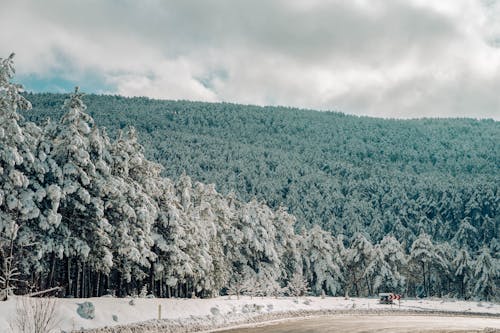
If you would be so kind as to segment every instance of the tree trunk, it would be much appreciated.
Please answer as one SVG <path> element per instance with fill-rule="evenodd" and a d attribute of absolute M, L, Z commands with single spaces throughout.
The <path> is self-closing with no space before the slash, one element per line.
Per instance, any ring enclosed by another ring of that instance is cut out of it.
<path fill-rule="evenodd" d="M 51 256 L 51 267 L 49 275 L 47 281 L 45 290 L 53 286 L 54 278 L 55 267 L 56 259 L 55 253 L 52 253 Z"/>
<path fill-rule="evenodd" d="M 461 280 L 461 295 L 463 299 L 465 299 L 464 284 L 464 278 L 462 275 Z"/>
<path fill-rule="evenodd" d="M 429 296 L 428 293 L 427 289 L 426 278 L 425 264 L 426 263 L 422 262 L 423 281 L 423 285 L 424 291 L 427 297 Z"/>
<path fill-rule="evenodd" d="M 86 290 L 85 291 L 86 281 L 85 270 L 86 266 L 84 261 L 82 264 L 82 268 L 81 275 L 82 275 L 81 279 L 81 298 L 85 298 L 85 294 Z"/>
<path fill-rule="evenodd" d="M 77 271 L 76 278 L 77 276 L 76 285 L 76 289 L 75 296 L 76 298 L 81 297 L 81 290 L 80 286 L 81 282 L 81 264 L 78 260 L 77 267 Z"/>
<path fill-rule="evenodd" d="M 367 283 L 368 292 L 368 296 L 372 295 L 371 285 L 368 279 L 368 277 L 365 277 L 366 285 Z"/>
<path fill-rule="evenodd" d="M 118 276 L 118 289 L 117 293 L 118 295 L 116 296 L 122 297 L 123 295 L 123 290 L 122 292 L 123 286 L 123 282 L 122 275 L 119 271 Z"/>
<path fill-rule="evenodd" d="M 72 290 L 71 271 L 71 258 L 69 257 L 67 257 L 67 268 L 66 272 L 67 272 L 66 280 L 67 286 L 66 295 L 72 295 Z"/>
<path fill-rule="evenodd" d="M 149 292 L 154 295 L 158 295 L 155 289 L 155 283 L 154 268 L 154 264 L 151 264 L 150 271 L 150 285 Z"/>

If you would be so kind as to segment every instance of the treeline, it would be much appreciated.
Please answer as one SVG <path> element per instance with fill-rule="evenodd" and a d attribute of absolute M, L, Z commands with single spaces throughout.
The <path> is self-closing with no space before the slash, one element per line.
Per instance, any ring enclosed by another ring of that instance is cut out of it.
<path fill-rule="evenodd" d="M 262 107 L 221 103 L 206 103 L 182 101 L 162 101 L 139 98 L 91 95 L 86 97 L 91 115 L 115 137 L 118 130 L 132 124 L 138 129 L 140 143 L 144 145 L 146 157 L 162 164 L 164 168 L 162 175 L 176 179 L 184 172 L 197 181 L 216 184 L 219 192 L 226 194 L 234 190 L 239 200 L 248 201 L 254 198 L 265 202 L 274 209 L 284 205 L 297 219 L 297 228 L 318 225 L 334 234 L 344 234 L 348 239 L 358 232 L 362 233 L 373 243 L 378 242 L 388 233 L 403 241 L 406 251 L 422 231 L 429 234 L 434 242 L 452 242 L 457 247 L 466 246 L 468 251 L 477 252 L 486 244 L 495 253 L 500 251 L 500 199 L 498 186 L 500 182 L 500 123 L 490 120 L 453 119 L 391 120 L 351 116 L 330 112 L 320 112 L 279 107 Z M 49 116 L 58 118 L 62 111 L 58 107 L 67 96 L 55 94 L 29 94 L 34 106 L 34 112 L 23 114 L 30 119 L 39 122 Z M 469 238 L 459 241 L 455 237 L 464 225 L 471 225 Z"/>
<path fill-rule="evenodd" d="M 492 299 L 496 297 L 499 280 L 499 254 L 484 246 L 478 251 L 469 251 L 465 245 L 459 250 L 448 243 L 435 244 L 423 230 L 414 241 L 400 240 L 390 234 L 373 243 L 361 232 L 345 238 L 315 226 L 307 230 L 300 226 L 295 229 L 296 219 L 282 207 L 274 210 L 255 199 L 245 203 L 231 193 L 224 195 L 216 191 L 214 186 L 192 181 L 185 173 L 175 180 L 161 176 L 162 166 L 145 158 L 134 128 L 128 128 L 111 139 L 87 112 L 78 89 L 64 103 L 65 112 L 58 122 L 46 121 L 40 125 L 24 121 L 17 110 L 30 108 L 30 104 L 20 93 L 21 87 L 10 82 L 13 75 L 13 58 L 0 60 L 0 242 L 1 286 L 4 291 L 22 293 L 62 286 L 64 296 L 87 297 L 113 293 L 119 296 L 148 292 L 160 297 L 208 297 L 226 293 L 233 294 L 269 295 L 313 293 L 370 295 L 389 290 L 411 295 L 444 295 Z M 474 227 L 465 220 L 452 245 L 468 243 Z"/>

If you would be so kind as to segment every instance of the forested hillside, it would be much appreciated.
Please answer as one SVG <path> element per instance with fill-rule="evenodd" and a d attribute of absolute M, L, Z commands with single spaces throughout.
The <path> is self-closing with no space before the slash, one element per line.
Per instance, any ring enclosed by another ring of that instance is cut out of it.
<path fill-rule="evenodd" d="M 234 116 L 220 132 L 220 149 L 231 143 L 246 150 L 219 150 L 219 155 L 227 157 L 226 163 L 213 155 L 214 164 L 231 171 L 236 181 L 262 165 L 262 172 L 244 181 L 251 188 L 251 179 L 276 191 L 262 174 L 298 187 L 294 190 L 270 192 L 270 197 L 281 195 L 282 202 L 293 197 L 287 193 L 302 194 L 287 203 L 301 215 L 297 218 L 282 207 L 271 208 L 261 200 L 240 200 L 233 193 L 223 194 L 210 185 L 195 181 L 188 175 L 161 176 L 162 166 L 145 157 L 139 138 L 145 136 L 144 145 L 168 147 L 172 149 L 170 163 L 180 156 L 205 168 L 211 154 L 195 157 L 200 151 L 180 139 L 185 136 L 198 143 L 199 149 L 215 148 L 218 138 L 207 135 L 217 127 L 199 125 L 188 131 L 191 113 L 201 115 L 205 111 L 171 110 L 163 117 L 175 119 L 183 113 L 185 133 L 169 127 L 174 121 L 160 122 L 161 111 L 132 115 L 141 129 L 139 134 L 133 127 L 117 130 L 112 138 L 89 113 L 78 89 L 64 100 L 58 95 L 21 95 L 22 86 L 11 82 L 14 73 L 13 55 L 0 60 L 0 301 L 14 292 L 20 294 L 59 286 L 64 296 L 84 297 L 114 294 L 120 296 L 150 293 L 162 297 L 207 297 L 223 294 L 275 295 L 330 294 L 373 295 L 381 291 L 390 290 L 410 295 L 446 295 L 465 298 L 497 299 L 500 274 L 498 239 L 498 207 L 496 166 L 490 167 L 488 151 L 472 156 L 485 172 L 464 171 L 460 162 L 456 163 L 456 176 L 445 178 L 446 172 L 438 170 L 428 174 L 441 176 L 439 184 L 429 175 L 397 167 L 398 160 L 361 165 L 360 156 L 334 162 L 314 156 L 317 147 L 339 149 L 331 143 L 308 143 L 307 151 L 292 134 L 266 140 L 273 128 L 287 132 L 283 126 L 261 124 L 266 131 L 250 136 L 249 128 L 259 128 L 258 113 L 266 109 L 248 107 L 253 120 L 245 119 L 246 111 L 230 110 L 219 113 Z M 43 110 L 31 110 L 30 98 L 36 102 L 50 97 L 45 114 L 55 115 L 54 120 L 44 120 L 38 124 L 28 121 L 18 112 L 43 118 Z M 333 233 L 323 229 L 307 216 L 316 209 L 331 211 L 323 224 L 337 231 Z M 229 135 L 230 124 L 239 125 L 243 137 L 250 143 L 238 143 L 235 135 Z M 334 114 L 310 113 L 316 117 L 334 117 L 340 125 L 344 118 L 355 125 L 357 119 Z M 276 118 L 280 111 L 294 120 L 303 111 L 270 109 Z M 495 134 L 495 123 L 487 123 L 475 134 Z M 128 99 L 90 96 L 91 101 L 123 102 Z M 105 104 L 94 105 L 94 115 L 109 115 Z M 108 119 L 108 124 L 120 124 L 118 113 Z M 484 139 L 487 149 L 496 149 L 491 139 Z M 161 132 L 151 130 L 166 123 L 162 142 Z M 188 104 L 219 108 L 225 104 Z M 307 142 L 307 134 L 296 134 Z M 421 166 L 426 164 L 417 159 L 413 163 Z M 429 193 L 441 194 L 434 199 Z M 321 193 L 308 193 L 314 188 Z"/>
<path fill-rule="evenodd" d="M 423 230 L 436 241 L 449 241 L 475 252 L 483 245 L 497 249 L 500 229 L 500 200 L 498 190 L 500 182 L 500 123 L 491 120 L 451 119 L 391 120 L 352 116 L 331 112 L 319 112 L 280 107 L 262 107 L 221 103 L 208 103 L 181 101 L 162 101 L 140 98 L 88 95 L 86 99 L 89 114 L 113 136 L 119 128 L 134 125 L 139 133 L 139 140 L 146 148 L 146 156 L 162 164 L 166 176 L 176 178 L 185 172 L 198 181 L 215 184 L 221 193 L 235 192 L 240 199 L 247 201 L 255 197 L 275 208 L 282 204 L 297 217 L 297 227 L 317 224 L 330 231 L 350 237 L 359 231 L 373 242 L 380 241 L 385 234 L 392 234 L 408 247 Z M 67 96 L 55 94 L 28 94 L 34 110 L 23 113 L 27 118 L 40 123 L 45 117 L 59 118 L 63 111 L 59 107 Z"/>

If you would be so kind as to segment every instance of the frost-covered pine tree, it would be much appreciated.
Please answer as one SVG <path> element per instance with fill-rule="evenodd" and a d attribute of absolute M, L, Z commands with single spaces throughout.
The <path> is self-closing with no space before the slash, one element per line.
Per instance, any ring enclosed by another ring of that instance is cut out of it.
<path fill-rule="evenodd" d="M 40 170 L 40 164 L 36 156 L 36 148 L 40 139 L 41 131 L 37 126 L 31 123 L 25 123 L 17 111 L 21 109 L 31 109 L 31 104 L 20 94 L 23 90 L 22 86 L 11 82 L 15 73 L 13 59 L 15 54 L 11 54 L 7 59 L 0 59 L 0 265 L 2 281 L 0 288 L 11 290 L 14 276 L 19 274 L 17 266 L 18 262 L 25 267 L 31 265 L 28 254 L 34 251 L 22 251 L 33 243 L 34 234 L 29 224 L 40 217 L 42 213 L 40 203 L 47 194 L 38 181 L 44 176 L 44 169 Z"/>
<path fill-rule="evenodd" d="M 289 214 L 284 207 L 279 207 L 277 211 L 274 214 L 273 224 L 276 229 L 276 247 L 278 256 L 280 259 L 281 280 L 278 287 L 283 288 L 292 277 L 294 273 L 302 271 L 302 257 L 300 251 L 301 238 L 294 231 L 294 227 L 296 223 L 296 219 L 293 215 Z"/>
<path fill-rule="evenodd" d="M 168 297 L 172 296 L 176 286 L 185 276 L 182 274 L 184 265 L 191 267 L 191 260 L 186 252 L 186 245 L 184 241 L 186 234 L 183 226 L 185 219 L 181 204 L 177 197 L 174 183 L 169 179 L 163 179 L 157 183 L 161 190 L 160 194 L 155 198 L 158 205 L 158 216 L 153 228 L 152 236 L 154 241 L 154 247 L 157 255 L 157 259 L 154 264 L 154 269 L 155 279 L 158 283 L 159 293 L 161 297 Z"/>
<path fill-rule="evenodd" d="M 303 249 L 304 269 L 305 276 L 310 283 L 312 291 L 318 295 L 324 292 L 331 295 L 335 295 L 340 291 L 343 278 L 341 271 L 342 262 L 340 257 L 340 253 L 336 252 L 335 240 L 332 235 L 322 229 L 316 224 L 307 234 L 303 241 L 304 243 Z"/>
<path fill-rule="evenodd" d="M 446 294 L 449 294 L 452 290 L 450 289 L 455 279 L 453 273 L 452 262 L 455 257 L 457 249 L 453 247 L 447 242 L 441 242 L 435 245 L 437 257 L 441 259 L 434 263 L 431 276 L 431 280 L 435 282 L 436 288 L 436 294 L 440 297 Z"/>
<path fill-rule="evenodd" d="M 366 289 L 368 295 L 372 294 L 371 285 L 364 273 L 370 262 L 373 254 L 373 246 L 364 235 L 360 233 L 356 233 L 353 237 L 349 249 L 345 251 L 345 257 L 344 261 L 347 269 L 346 278 L 349 284 L 348 289 L 354 288 L 357 296 L 360 296 L 363 289 Z"/>
<path fill-rule="evenodd" d="M 477 237 L 477 230 L 471 223 L 471 218 L 467 217 L 460 222 L 459 227 L 452 240 L 453 243 L 459 248 L 467 248 L 468 250 L 472 250 L 476 249 Z"/>
<path fill-rule="evenodd" d="M 455 259 L 452 262 L 452 268 L 456 279 L 460 287 L 460 296 L 463 298 L 468 298 L 468 293 L 469 289 L 468 285 L 471 279 L 472 275 L 472 265 L 473 263 L 468 252 L 465 248 L 463 248 L 457 251 Z"/>
<path fill-rule="evenodd" d="M 235 232 L 238 236 L 240 242 L 238 248 L 233 249 L 237 252 L 233 257 L 237 260 L 233 264 L 236 268 L 235 272 L 243 274 L 245 280 L 253 279 L 257 280 L 257 274 L 262 271 L 267 271 L 261 274 L 273 275 L 273 281 L 277 281 L 281 278 L 280 261 L 278 256 L 276 240 L 276 230 L 272 222 L 273 218 L 273 214 L 270 208 L 254 200 L 250 202 L 242 205 L 235 227 Z"/>
<path fill-rule="evenodd" d="M 226 199 L 216 191 L 214 184 L 206 185 L 197 182 L 195 194 L 199 203 L 199 208 L 202 228 L 209 231 L 208 237 L 209 255 L 211 259 L 210 272 L 204 277 L 204 289 L 211 295 L 218 295 L 219 291 L 226 285 L 231 275 L 231 271 L 232 263 L 228 254 L 228 237 L 232 230 L 232 218 L 233 214 L 230 210 Z"/>
<path fill-rule="evenodd" d="M 205 186 L 197 182 L 193 188 L 186 188 L 180 189 L 181 194 L 188 193 L 192 199 L 186 210 L 188 220 L 186 225 L 188 238 L 185 240 L 188 244 L 188 254 L 194 262 L 194 269 L 193 273 L 189 278 L 188 283 L 193 292 L 197 293 L 204 292 L 211 293 L 215 283 L 213 276 L 213 259 L 211 255 L 211 245 L 217 236 L 217 230 L 215 224 L 216 217 L 210 204 L 204 199 Z M 191 184 L 190 178 L 185 184 Z"/>
<path fill-rule="evenodd" d="M 406 284 L 406 280 L 405 275 L 407 271 L 408 259 L 404 249 L 401 243 L 394 237 L 390 235 L 387 235 L 380 241 L 379 246 L 384 256 L 384 261 L 388 263 L 388 264 L 391 269 L 392 280 L 391 288 L 402 289 Z"/>
<path fill-rule="evenodd" d="M 75 92 L 66 100 L 64 106 L 67 111 L 61 119 L 47 134 L 47 139 L 53 143 L 48 157 L 58 165 L 59 169 L 55 168 L 51 173 L 52 186 L 50 196 L 59 201 L 59 213 L 63 216 L 53 237 L 59 237 L 61 250 L 57 252 L 60 260 L 63 255 L 66 261 L 67 291 L 77 296 L 89 296 L 92 291 L 85 287 L 89 271 L 108 274 L 113 264 L 111 249 L 111 227 L 105 215 L 105 203 L 102 196 L 109 179 L 108 165 L 109 161 L 104 150 L 99 148 L 103 143 L 103 138 L 95 127 L 93 119 L 85 111 L 86 107 L 82 100 L 83 94 L 75 87 Z"/>
<path fill-rule="evenodd" d="M 490 300 L 496 298 L 498 286 L 495 282 L 499 280 L 500 270 L 500 266 L 498 260 L 497 260 L 491 256 L 490 251 L 487 247 L 483 247 L 480 251 L 478 256 L 474 264 L 474 294 L 485 300 Z"/>
<path fill-rule="evenodd" d="M 373 247 L 373 252 L 368 265 L 364 273 L 364 277 L 370 282 L 368 282 L 373 293 L 380 292 L 382 287 L 384 291 L 388 290 L 392 291 L 394 287 L 393 286 L 393 277 L 391 273 L 391 268 L 384 258 L 384 255 L 380 247 L 377 245 Z M 389 287 L 391 289 L 386 289 Z"/>
<path fill-rule="evenodd" d="M 380 292 L 384 291 L 393 292 L 404 292 L 405 280 L 403 273 L 407 263 L 406 257 L 403 249 L 400 243 L 392 236 L 385 236 L 380 243 L 374 246 L 373 251 L 373 255 L 369 264 L 365 272 L 365 276 L 369 279 L 373 289 L 373 292 L 377 291 Z"/>
<path fill-rule="evenodd" d="M 114 269 L 120 274 L 119 285 L 131 283 L 132 279 L 142 282 L 149 274 L 153 276 L 148 282 L 153 290 L 154 272 L 151 263 L 157 258 L 152 250 L 154 242 L 152 234 L 153 226 L 158 216 L 158 206 L 155 200 L 159 193 L 158 183 L 160 183 L 159 174 L 161 170 L 160 166 L 147 160 L 143 154 L 143 148 L 137 141 L 135 129 L 129 127 L 124 135 L 121 131 L 116 141 L 111 144 L 104 142 L 99 148 L 110 155 L 109 172 L 112 176 L 107 179 L 101 195 L 105 203 L 105 214 L 112 228 L 112 247 L 114 255 Z"/>
<path fill-rule="evenodd" d="M 418 276 L 420 276 L 420 280 L 427 296 L 430 296 L 433 289 L 431 281 L 432 271 L 434 269 L 440 269 L 436 267 L 440 267 L 446 269 L 445 259 L 442 258 L 437 251 L 436 248 L 429 235 L 425 233 L 421 233 L 419 237 L 413 242 L 410 251 L 409 262 L 414 273 L 414 277 L 418 280 Z"/>

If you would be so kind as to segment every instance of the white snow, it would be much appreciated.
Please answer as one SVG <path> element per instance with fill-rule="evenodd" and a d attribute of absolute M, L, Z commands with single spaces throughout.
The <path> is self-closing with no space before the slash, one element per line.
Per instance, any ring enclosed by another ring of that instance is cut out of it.
<path fill-rule="evenodd" d="M 123 325 L 154 320 L 158 319 L 158 308 L 161 304 L 161 319 L 177 320 L 187 326 L 204 322 L 211 322 L 215 327 L 223 325 L 236 325 L 253 318 L 268 314 L 268 319 L 275 315 L 291 312 L 295 314 L 328 311 L 354 312 L 367 310 L 380 311 L 396 311 L 459 312 L 495 315 L 500 329 L 500 304 L 496 303 L 469 301 L 461 301 L 450 299 L 425 299 L 421 300 L 413 299 L 403 300 L 400 307 L 396 305 L 379 305 L 377 299 L 359 298 L 344 299 L 343 297 L 302 297 L 298 299 L 287 297 L 278 298 L 264 297 L 241 297 L 239 301 L 234 297 L 225 296 L 209 299 L 178 299 L 134 298 L 134 305 L 130 305 L 131 298 L 119 298 L 107 297 L 84 299 L 58 299 L 58 309 L 59 329 L 67 331 L 81 329 L 100 328 L 108 326 Z M 0 302 L 0 332 L 9 332 L 9 324 L 16 316 L 16 297 L 11 297 L 7 302 Z M 86 301 L 92 302 L 95 307 L 95 319 L 82 319 L 76 312 L 78 304 Z"/>

